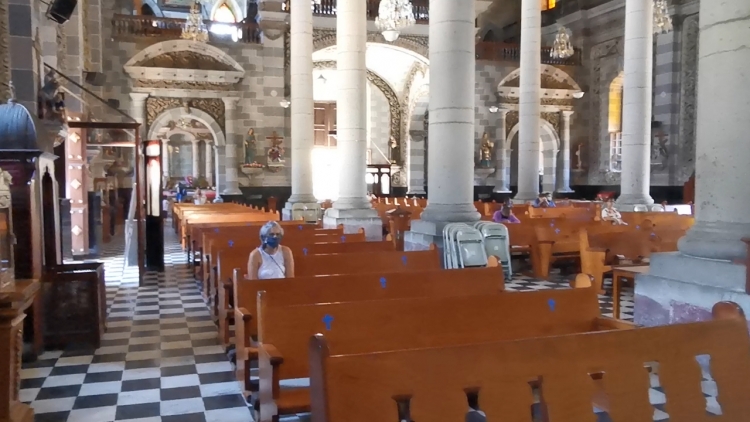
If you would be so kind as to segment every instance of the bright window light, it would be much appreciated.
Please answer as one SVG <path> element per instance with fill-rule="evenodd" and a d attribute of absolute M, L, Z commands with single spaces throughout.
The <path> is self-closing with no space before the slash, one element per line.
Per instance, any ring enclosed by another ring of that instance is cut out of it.
<path fill-rule="evenodd" d="M 338 150 L 334 148 L 321 147 L 323 148 L 314 148 L 312 152 L 313 172 L 313 195 L 319 200 L 334 200 L 338 199 L 339 187 L 339 157 Z"/>

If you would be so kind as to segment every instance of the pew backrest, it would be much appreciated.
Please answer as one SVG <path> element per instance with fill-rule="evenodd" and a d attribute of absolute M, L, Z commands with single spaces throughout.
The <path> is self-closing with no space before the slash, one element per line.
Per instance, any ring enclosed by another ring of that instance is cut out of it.
<path fill-rule="evenodd" d="M 652 421 L 655 409 L 649 401 L 649 376 L 658 376 L 666 400 L 670 421 L 744 421 L 750 413 L 750 346 L 745 318 L 630 330 L 568 335 L 479 344 L 362 354 L 349 353 L 330 339 L 327 332 L 310 341 L 312 422 L 349 422 L 354 414 L 359 422 L 390 422 L 404 419 L 417 421 L 448 422 L 463 420 L 467 411 L 467 392 L 478 393 L 478 402 L 488 421 L 531 421 L 530 409 L 535 400 L 528 382 L 535 382 L 539 385 L 541 401 L 549 422 L 575 422 L 597 420 L 592 414 L 592 399 L 598 386 L 592 375 L 602 374 L 600 383 L 609 402 L 608 416 L 614 421 Z M 710 417 L 706 416 L 707 400 L 701 391 L 702 373 L 696 357 L 710 355 L 710 371 L 716 383 L 722 416 Z M 408 414 L 398 409 L 408 409 Z"/>
<path fill-rule="evenodd" d="M 295 256 L 295 276 L 299 277 L 332 274 L 352 274 L 361 273 L 419 271 L 441 269 L 441 257 L 437 248 L 426 251 L 404 252 L 398 251 L 334 254 L 309 255 Z"/>

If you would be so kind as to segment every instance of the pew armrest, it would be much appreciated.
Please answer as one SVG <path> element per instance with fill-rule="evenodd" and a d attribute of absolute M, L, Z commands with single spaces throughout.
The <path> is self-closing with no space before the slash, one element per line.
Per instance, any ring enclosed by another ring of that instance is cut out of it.
<path fill-rule="evenodd" d="M 269 355 L 271 364 L 275 366 L 282 364 L 284 359 L 280 352 L 273 345 L 269 344 L 263 344 L 262 346 L 265 352 Z"/>
<path fill-rule="evenodd" d="M 242 321 L 244 322 L 248 322 L 252 319 L 252 315 L 250 313 L 246 308 L 242 307 L 236 309 L 236 311 L 240 313 L 242 317 Z"/>
<path fill-rule="evenodd" d="M 595 329 L 600 331 L 607 330 L 628 330 L 637 328 L 637 325 L 631 322 L 616 319 L 608 317 L 603 317 L 601 316 L 596 318 L 595 323 Z"/>

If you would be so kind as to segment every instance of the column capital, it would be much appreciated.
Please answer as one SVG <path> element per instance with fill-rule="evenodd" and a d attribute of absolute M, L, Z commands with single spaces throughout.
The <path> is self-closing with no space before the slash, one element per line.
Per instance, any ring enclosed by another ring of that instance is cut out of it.
<path fill-rule="evenodd" d="M 129 95 L 134 102 L 145 102 L 150 95 L 151 94 L 145 93 L 130 93 Z"/>
<path fill-rule="evenodd" d="M 198 144 L 200 141 L 200 139 L 194 138 L 189 141 L 194 145 L 194 146 Z"/>
<path fill-rule="evenodd" d="M 225 105 L 226 110 L 227 109 L 236 109 L 237 102 L 239 101 L 239 97 L 223 97 L 222 99 Z"/>
<path fill-rule="evenodd" d="M 570 110 L 562 110 L 561 113 L 563 117 L 567 119 L 568 118 L 574 114 L 574 111 Z"/>

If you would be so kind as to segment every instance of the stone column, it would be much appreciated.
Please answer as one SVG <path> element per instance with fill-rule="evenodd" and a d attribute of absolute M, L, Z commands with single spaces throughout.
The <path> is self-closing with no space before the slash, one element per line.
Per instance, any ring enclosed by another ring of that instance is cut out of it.
<path fill-rule="evenodd" d="M 634 205 L 643 204 L 649 205 L 655 203 L 649 194 L 652 103 L 653 43 L 653 5 L 652 1 L 634 0 L 626 0 L 625 12 L 624 57 L 623 108 L 621 194 L 617 201 L 618 207 L 623 210 L 632 209 Z"/>
<path fill-rule="evenodd" d="M 213 174 L 213 142 L 208 139 L 205 143 L 205 177 L 209 186 L 213 186 L 214 181 Z"/>
<path fill-rule="evenodd" d="M 562 119 L 562 125 L 561 144 L 560 155 L 558 161 L 558 166 L 557 170 L 558 174 L 556 180 L 556 191 L 560 193 L 569 193 L 574 191 L 569 187 L 570 181 L 570 119 L 574 111 L 561 111 Z"/>
<path fill-rule="evenodd" d="M 130 93 L 131 101 L 131 111 L 130 116 L 134 118 L 137 122 L 141 124 L 139 132 L 142 142 L 145 138 L 146 109 L 146 101 L 150 94 L 144 93 Z"/>
<path fill-rule="evenodd" d="M 239 166 L 237 156 L 237 135 L 235 127 L 236 111 L 237 101 L 240 99 L 236 97 L 227 97 L 222 99 L 225 105 L 225 134 L 226 144 L 225 149 L 226 171 L 226 185 L 222 193 L 224 195 L 240 195 L 243 193 L 239 190 L 238 179 L 238 168 Z"/>
<path fill-rule="evenodd" d="M 327 210 L 324 219 L 324 227 L 334 227 L 343 223 L 346 231 L 356 232 L 360 228 L 364 228 L 369 239 L 378 240 L 382 239 L 382 227 L 376 211 L 372 208 L 368 198 L 365 179 L 366 169 L 366 106 L 366 68 L 365 57 L 367 34 L 366 1 L 346 1 L 338 4 L 337 15 L 337 70 L 338 86 L 337 109 L 337 146 L 340 161 L 344 163 L 340 168 L 339 197 L 334 203 L 332 208 Z"/>
<path fill-rule="evenodd" d="M 540 59 L 541 49 L 541 4 L 539 0 L 522 0 L 520 63 L 519 133 L 518 192 L 515 200 L 522 201 L 534 200 L 539 195 L 539 169 L 540 133 L 541 63 Z"/>
<path fill-rule="evenodd" d="M 291 87 L 291 134 L 292 158 L 291 181 L 292 194 L 282 211 L 283 218 L 288 221 L 298 218 L 292 211 L 295 204 L 302 204 L 309 209 L 318 209 L 318 204 L 313 192 L 312 151 L 314 144 L 314 111 L 313 88 L 313 63 L 312 59 L 313 43 L 313 18 L 309 0 L 291 0 L 290 27 L 291 61 L 290 65 Z"/>
<path fill-rule="evenodd" d="M 192 147 L 192 174 L 195 179 L 200 178 L 200 162 L 199 157 L 200 159 L 199 140 L 197 139 L 191 139 Z"/>
<path fill-rule="evenodd" d="M 750 122 L 746 115 L 750 105 L 750 75 L 746 70 L 750 65 L 750 49 L 745 48 L 750 35 L 747 19 L 736 18 L 750 16 L 750 3 L 745 0 L 725 0 L 718 9 L 715 4 L 704 2 L 700 4 L 700 47 L 698 63 L 696 171 L 696 223 L 679 243 L 679 253 L 652 255 L 649 276 L 637 278 L 636 287 L 635 318 L 637 323 L 653 325 L 710 319 L 711 306 L 718 301 L 735 301 L 750 317 L 750 296 L 745 292 L 747 248 L 741 239 L 750 237 L 750 214 L 746 211 L 750 194 L 750 169 L 747 165 L 750 160 L 750 150 L 747 145 Z"/>
<path fill-rule="evenodd" d="M 170 170 L 169 166 L 170 162 L 169 157 L 169 148 L 168 150 L 169 139 L 162 139 L 162 173 L 164 177 L 169 178 L 170 176 Z"/>
<path fill-rule="evenodd" d="M 510 163 L 508 151 L 510 146 L 506 144 L 507 124 L 506 120 L 507 114 L 509 110 L 499 110 L 500 115 L 497 133 L 497 144 L 495 150 L 497 163 L 496 166 L 496 183 L 493 192 L 498 193 L 510 193 L 509 182 L 507 167 L 509 167 Z"/>
<path fill-rule="evenodd" d="M 480 217 L 473 203 L 474 156 L 475 82 L 474 32 L 475 2 L 442 1 L 432 3 L 429 31 L 430 75 L 432 85 L 442 89 L 431 91 L 429 106 L 428 203 L 420 219 L 412 222 L 411 231 L 406 234 L 406 248 L 411 250 L 428 248 L 430 243 L 442 244 L 442 230 L 447 222 L 476 222 Z"/>

